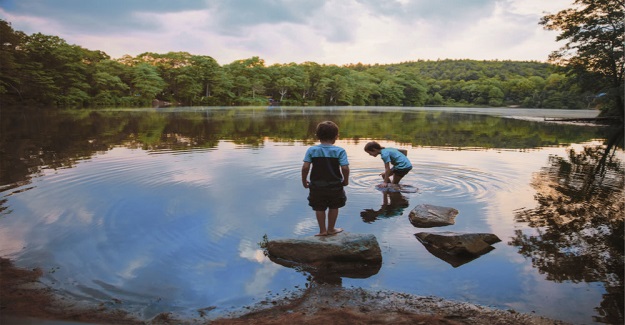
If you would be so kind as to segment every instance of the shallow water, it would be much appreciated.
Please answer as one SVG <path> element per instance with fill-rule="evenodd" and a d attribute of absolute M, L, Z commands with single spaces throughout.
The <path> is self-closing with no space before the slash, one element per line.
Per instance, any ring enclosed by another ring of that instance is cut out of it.
<path fill-rule="evenodd" d="M 198 317 L 197 309 L 206 308 L 211 316 L 272 297 L 288 295 L 309 285 L 309 276 L 267 260 L 259 246 L 265 234 L 269 239 L 314 235 L 318 230 L 313 211 L 307 205 L 307 190 L 301 186 L 300 165 L 307 147 L 315 143 L 314 127 L 320 121 L 332 119 L 341 127 L 339 145 L 347 150 L 351 172 L 347 206 L 341 209 L 337 225 L 352 233 L 374 233 L 382 249 L 383 265 L 378 273 L 366 279 L 342 278 L 342 286 L 392 290 L 419 295 L 429 295 L 542 315 L 577 323 L 609 323 L 622 321 L 623 299 L 623 226 L 622 213 L 623 184 L 622 149 L 612 155 L 602 173 L 593 172 L 599 163 L 596 149 L 612 131 L 599 127 L 564 125 L 484 115 L 483 111 L 427 109 L 273 108 L 192 108 L 160 110 L 110 110 L 95 112 L 2 114 L 0 256 L 12 258 L 18 266 L 43 268 L 45 282 L 61 293 L 131 311 L 146 319 L 165 311 Z M 490 253 L 456 267 L 431 254 L 414 236 L 421 231 L 496 234 L 501 240 Z M 383 166 L 380 159 L 371 157 L 361 149 L 370 138 L 384 145 L 407 149 L 414 168 L 401 182 L 417 189 L 410 193 L 385 193 L 376 189 Z M 456 208 L 459 212 L 454 225 L 432 229 L 417 229 L 408 222 L 408 211 L 422 203 Z M 572 148 L 578 156 L 568 154 Z"/>

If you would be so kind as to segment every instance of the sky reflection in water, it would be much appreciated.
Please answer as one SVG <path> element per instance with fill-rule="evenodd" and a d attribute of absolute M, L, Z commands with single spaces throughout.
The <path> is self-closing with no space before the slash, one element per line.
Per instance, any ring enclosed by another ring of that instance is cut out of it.
<path fill-rule="evenodd" d="M 262 111 L 241 112 L 222 111 L 234 115 L 231 130 L 208 112 L 191 112 L 186 115 L 150 112 L 129 117 L 120 112 L 98 117 L 98 125 L 111 125 L 124 120 L 126 127 L 117 129 L 118 140 L 111 141 L 111 129 L 85 134 L 75 128 L 69 142 L 108 142 L 106 150 L 98 150 L 52 169 L 50 161 L 38 166 L 38 174 L 24 175 L 21 183 L 3 182 L 4 213 L 0 219 L 0 255 L 14 259 L 18 266 L 43 268 L 45 282 L 65 293 L 114 306 L 116 299 L 123 301 L 123 307 L 149 318 L 164 311 L 193 314 L 199 308 L 217 306 L 215 313 L 250 304 L 269 296 L 284 295 L 307 286 L 307 276 L 271 262 L 262 253 L 258 244 L 265 234 L 271 239 L 314 235 L 318 230 L 313 211 L 306 205 L 307 190 L 300 185 L 300 169 L 305 149 L 314 142 L 310 131 L 320 120 L 333 119 L 341 126 L 341 139 L 336 143 L 348 151 L 351 174 L 347 206 L 340 210 L 338 225 L 349 232 L 375 234 L 382 249 L 383 263 L 379 273 L 366 279 L 343 279 L 342 286 L 393 290 L 420 295 L 430 295 L 537 314 L 575 322 L 592 322 L 607 290 L 601 281 L 553 281 L 519 252 L 519 247 L 509 244 L 519 233 L 532 234 L 538 232 L 526 222 L 515 222 L 515 214 L 537 206 L 532 181 L 541 170 L 549 166 L 552 156 L 567 157 L 567 148 L 582 150 L 583 144 L 514 148 L 484 147 L 484 138 L 470 136 L 472 143 L 457 144 L 463 132 L 456 129 L 463 123 L 485 123 L 485 117 L 429 116 L 418 113 L 366 114 L 325 111 L 308 115 L 292 110 L 280 121 Z M 422 231 L 496 234 L 502 240 L 493 251 L 457 268 L 430 254 L 414 235 Z M 376 189 L 383 166 L 380 159 L 371 157 L 362 150 L 367 140 L 367 129 L 384 145 L 407 149 L 414 168 L 401 182 L 417 187 L 417 192 L 392 197 L 393 207 L 384 206 L 384 194 Z M 408 222 L 408 211 L 422 203 L 458 208 L 455 225 L 433 229 L 417 229 Z M 438 139 L 423 140 L 426 133 L 408 134 L 415 141 L 406 141 L 406 135 L 429 117 L 437 124 Z M 522 121 L 511 122 L 520 133 L 545 139 L 544 124 Z M 561 139 L 572 133 L 591 133 L 584 146 L 597 136 L 583 127 L 553 126 Z M 147 115 L 158 118 L 162 126 L 137 126 Z M 191 123 L 199 116 L 206 121 L 215 120 L 216 125 Z M 58 148 L 59 155 L 77 152 L 66 148 Z M 294 130 L 272 124 L 291 123 Z M 493 135 L 494 141 L 514 135 Z M 446 146 L 431 145 L 436 142 L 453 142 Z M 75 125 L 85 125 L 85 119 L 78 118 Z M 281 132 L 281 128 L 304 136 Z"/>

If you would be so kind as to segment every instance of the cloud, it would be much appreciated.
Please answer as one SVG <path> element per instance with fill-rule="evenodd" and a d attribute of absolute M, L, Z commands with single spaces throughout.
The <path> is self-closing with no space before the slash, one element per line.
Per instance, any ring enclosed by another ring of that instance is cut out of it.
<path fill-rule="evenodd" d="M 2 4 L 6 11 L 22 16 L 34 16 L 48 19 L 53 21 L 62 22 L 63 29 L 67 32 L 73 29 L 79 29 L 89 33 L 102 34 L 130 29 L 149 30 L 158 26 L 158 22 L 148 22 L 135 19 L 136 14 L 145 12 L 160 13 L 183 11 L 204 8 L 204 1 L 186 0 L 169 1 L 163 0 L 137 1 L 119 0 L 97 1 L 69 0 L 54 0 L 50 1 L 32 0 L 7 0 Z M 45 33 L 46 31 L 39 31 Z"/>
<path fill-rule="evenodd" d="M 439 0 L 435 1 L 425 0 L 398 0 L 388 1 L 366 0 L 356 0 L 367 6 L 373 13 L 406 21 L 410 21 L 415 19 L 424 20 L 433 20 L 447 22 L 465 21 L 475 19 L 488 14 L 492 9 L 497 1 L 489 0 L 475 0 L 469 1 L 447 0 Z"/>
<path fill-rule="evenodd" d="M 269 64 L 312 61 L 323 64 L 372 63 L 392 63 L 422 59 L 455 59 L 546 60 L 549 53 L 558 48 L 554 32 L 544 31 L 537 21 L 547 12 L 556 12 L 567 7 L 571 0 L 538 1 L 484 0 L 467 1 L 453 0 L 390 0 L 386 1 L 368 0 L 217 0 L 149 1 L 145 0 L 96 2 L 76 0 L 3 0 L 0 10 L 0 18 L 11 22 L 14 28 L 29 34 L 37 32 L 61 37 L 71 44 L 76 44 L 92 50 L 101 50 L 115 58 L 128 54 L 133 56 L 145 52 L 167 53 L 173 50 L 214 57 L 221 65 L 258 55 Z"/>
<path fill-rule="evenodd" d="M 300 1 L 286 0 L 254 1 L 256 0 L 222 0 L 218 1 L 209 2 L 207 8 L 213 13 L 221 27 L 220 32 L 236 35 L 247 27 L 268 24 L 270 25 L 288 23 L 295 24 L 307 24 L 311 16 L 323 7 L 325 1 L 321 0 Z"/>

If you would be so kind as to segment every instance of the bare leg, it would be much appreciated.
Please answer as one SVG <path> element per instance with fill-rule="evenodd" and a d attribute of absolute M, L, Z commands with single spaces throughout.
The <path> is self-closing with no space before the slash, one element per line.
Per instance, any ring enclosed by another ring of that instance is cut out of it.
<path fill-rule="evenodd" d="M 326 218 L 326 214 L 325 211 L 315 211 L 316 216 L 318 223 L 320 231 L 316 236 L 324 236 L 328 235 L 325 222 Z"/>
<path fill-rule="evenodd" d="M 328 212 L 328 226 L 327 233 L 328 235 L 332 235 L 343 231 L 343 229 L 339 228 L 335 228 L 335 226 L 338 216 L 339 209 L 329 209 Z"/>
<path fill-rule="evenodd" d="M 395 184 L 399 184 L 400 180 L 406 175 L 402 175 L 394 174 L 393 176 L 392 183 Z"/>

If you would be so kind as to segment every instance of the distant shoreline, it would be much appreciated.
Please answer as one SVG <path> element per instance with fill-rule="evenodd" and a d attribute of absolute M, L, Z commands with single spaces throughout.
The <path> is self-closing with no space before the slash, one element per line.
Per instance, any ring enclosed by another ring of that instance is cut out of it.
<path fill-rule="evenodd" d="M 285 110 L 308 110 L 323 111 L 325 110 L 338 111 L 362 110 L 367 111 L 424 111 L 456 113 L 479 114 L 506 117 L 525 117 L 548 118 L 596 118 L 601 112 L 595 109 L 556 109 L 534 108 L 490 107 L 437 106 L 424 106 L 420 107 L 400 106 L 168 106 L 170 107 L 152 108 L 119 108 L 119 110 L 154 110 L 166 112 L 173 111 L 198 111 L 218 109 L 253 109 L 258 108 L 276 110 L 280 109 Z M 102 110 L 118 110 L 115 108 L 105 108 Z M 99 109 L 92 109 L 96 111 Z"/>
<path fill-rule="evenodd" d="M 600 112 L 599 110 L 589 109 L 585 110 L 563 109 L 522 108 L 507 108 L 503 107 L 491 108 L 465 107 L 424 107 L 416 109 L 430 111 L 439 111 L 455 113 L 465 113 L 482 114 L 506 117 L 524 117 L 547 118 L 594 118 L 598 116 Z"/>

